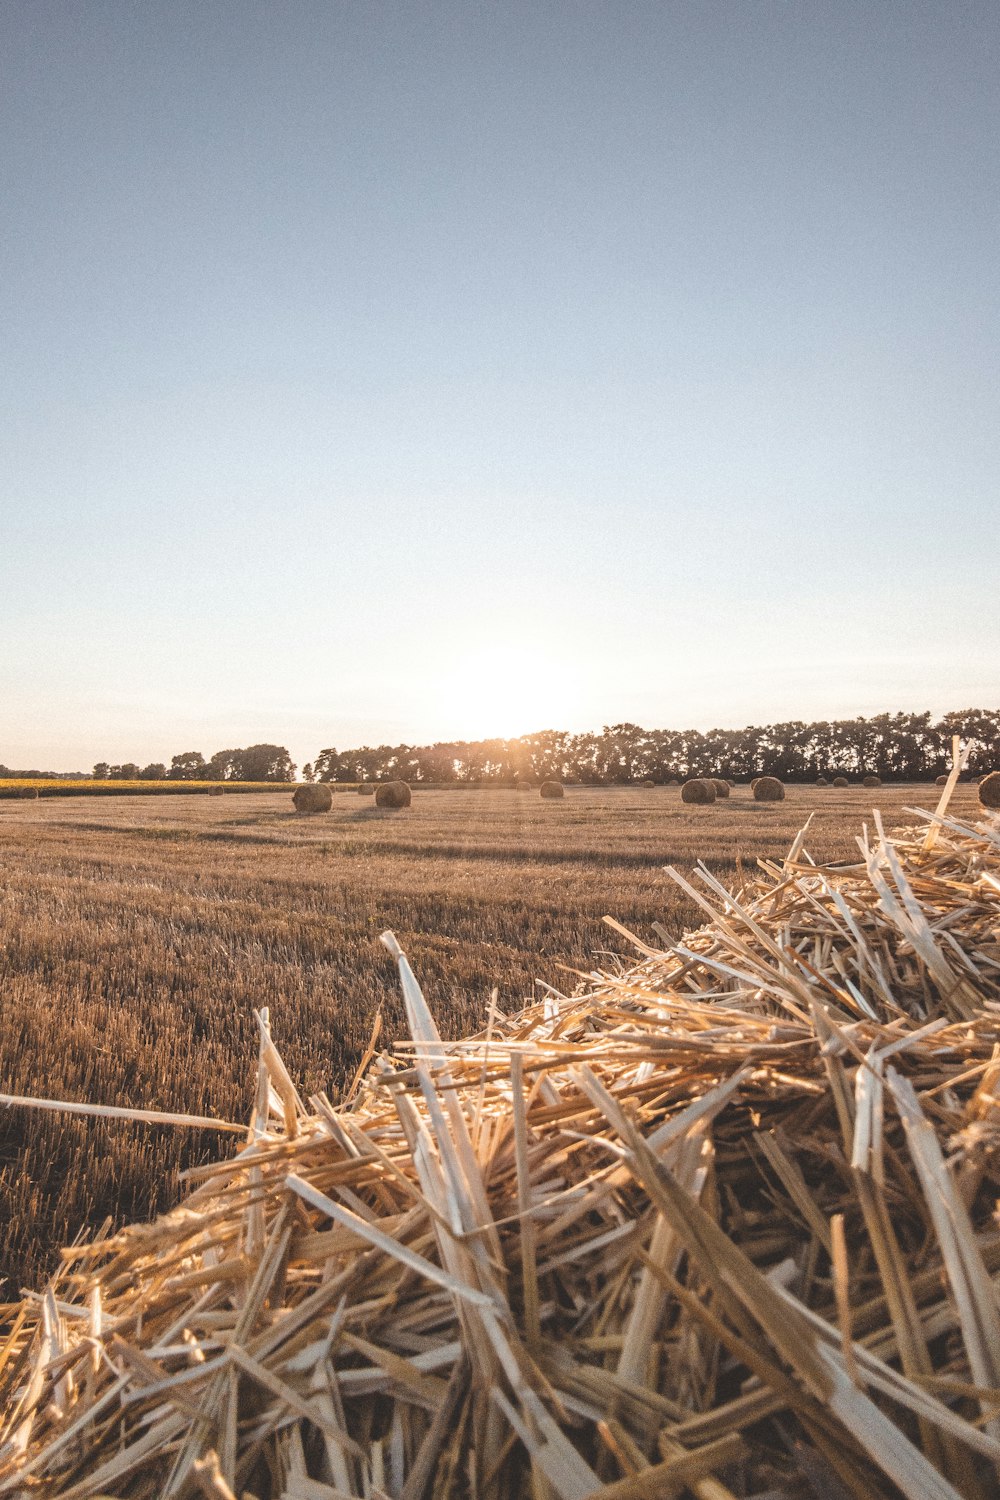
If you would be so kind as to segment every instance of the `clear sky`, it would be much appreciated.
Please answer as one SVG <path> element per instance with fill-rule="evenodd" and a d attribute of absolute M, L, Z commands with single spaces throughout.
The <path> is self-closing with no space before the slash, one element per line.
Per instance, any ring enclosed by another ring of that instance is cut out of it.
<path fill-rule="evenodd" d="M 1000 12 L 993 0 L 631 3 L 627 0 L 273 0 L 7 1 L 0 14 L 0 762 L 66 769 L 272 740 L 309 759 L 322 747 L 616 723 L 690 727 L 1000 703 L 1000 347 L 998 343 Z"/>

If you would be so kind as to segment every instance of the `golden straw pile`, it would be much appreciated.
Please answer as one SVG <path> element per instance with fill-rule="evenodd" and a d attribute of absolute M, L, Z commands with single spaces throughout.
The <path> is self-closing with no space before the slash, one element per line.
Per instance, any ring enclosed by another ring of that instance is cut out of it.
<path fill-rule="evenodd" d="M 159 1220 L 65 1252 L 62 1272 L 42 1295 L 26 1297 L 0 1345 L 0 1494 L 72 1497 L 466 1497 L 487 1500 L 697 1496 L 697 1500 L 993 1496 L 1000 1492 L 1000 1236 L 994 1214 L 1000 1170 L 1000 825 L 963 826 L 940 812 L 890 839 L 878 823 L 851 867 L 815 867 L 800 835 L 783 865 L 768 864 L 735 896 L 700 869 L 700 890 L 675 877 L 707 909 L 708 925 L 621 975 L 594 975 L 572 998 L 554 995 L 463 1043 L 443 1044 L 415 978 L 395 942 L 412 1040 L 389 1056 L 370 1057 L 346 1103 L 299 1099 L 262 1018 L 258 1087 L 249 1139 L 237 1155 L 195 1170 L 184 1205 Z"/>

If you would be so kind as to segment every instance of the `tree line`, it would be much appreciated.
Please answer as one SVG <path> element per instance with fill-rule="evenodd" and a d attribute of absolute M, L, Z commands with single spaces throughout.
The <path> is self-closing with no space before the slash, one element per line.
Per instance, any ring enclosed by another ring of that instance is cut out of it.
<path fill-rule="evenodd" d="M 765 773 L 789 782 L 813 780 L 818 777 L 879 775 L 885 782 L 929 780 L 951 768 L 951 739 L 955 733 L 971 745 L 969 772 L 976 775 L 1000 766 L 1000 709 L 968 709 L 949 713 L 936 721 L 930 713 L 887 713 L 871 717 L 809 723 L 796 721 L 732 730 L 648 730 L 629 722 L 605 727 L 602 731 L 577 734 L 550 730 L 513 739 L 442 742 L 427 746 L 385 745 L 347 750 L 325 749 L 303 771 L 304 778 L 330 782 L 376 781 L 395 778 L 415 783 L 509 783 L 523 777 L 589 785 L 626 784 L 650 779 L 659 783 L 711 775 L 739 780 Z"/>
<path fill-rule="evenodd" d="M 956 733 L 971 746 L 970 775 L 1000 768 L 1000 709 L 964 709 L 935 720 L 930 713 L 899 713 L 811 723 L 796 721 L 739 729 L 649 730 L 628 722 L 577 735 L 553 729 L 517 738 L 441 742 L 424 746 L 402 744 L 341 750 L 327 748 L 302 769 L 303 780 L 352 783 L 399 779 L 414 783 L 508 784 L 524 777 L 593 785 L 680 781 L 699 776 L 718 776 L 741 781 L 765 773 L 792 782 L 842 774 L 852 778 L 874 773 L 887 782 L 928 780 L 950 769 L 951 739 Z M 262 744 L 220 751 L 208 757 L 194 750 L 173 756 L 170 765 L 98 762 L 93 768 L 93 780 L 293 782 L 297 773 L 286 746 Z M 0 765 L 0 778 L 76 774 L 16 771 Z"/>
<path fill-rule="evenodd" d="M 136 763 L 112 764 L 101 762 L 95 764 L 92 774 L 94 780 L 140 780 L 269 782 L 286 783 L 294 780 L 296 768 L 285 747 L 268 744 L 259 744 L 244 748 L 221 750 L 206 759 L 201 752 L 189 751 L 173 756 L 169 769 L 165 763 L 153 763 L 141 768 Z"/>

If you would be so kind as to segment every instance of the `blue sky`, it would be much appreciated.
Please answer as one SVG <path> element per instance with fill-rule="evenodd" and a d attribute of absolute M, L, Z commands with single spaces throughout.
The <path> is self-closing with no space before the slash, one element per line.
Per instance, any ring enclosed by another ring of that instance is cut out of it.
<path fill-rule="evenodd" d="M 323 746 L 615 723 L 700 727 L 1000 701 L 998 276 L 1000 15 L 993 4 L 407 3 L 33 3 L 0 12 L 0 339 L 0 706 L 0 762 L 65 768 L 277 739 L 301 762 Z"/>

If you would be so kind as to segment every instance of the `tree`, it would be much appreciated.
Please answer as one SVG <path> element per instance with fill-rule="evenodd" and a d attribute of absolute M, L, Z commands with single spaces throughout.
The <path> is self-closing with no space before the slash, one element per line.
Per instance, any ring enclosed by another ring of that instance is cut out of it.
<path fill-rule="evenodd" d="M 950 765 L 951 736 L 957 732 L 966 743 L 971 743 L 970 769 L 974 772 L 988 771 L 1000 768 L 1000 711 L 992 710 L 965 709 L 946 714 L 938 728 L 941 737 L 942 770 Z"/>
<path fill-rule="evenodd" d="M 434 782 L 447 782 L 454 781 L 456 772 L 455 746 L 441 743 L 421 749 L 417 752 L 418 772 L 417 779 L 421 781 Z"/>
<path fill-rule="evenodd" d="M 166 775 L 166 766 L 162 763 L 150 763 L 139 772 L 139 780 L 156 781 L 165 779 Z"/>
<path fill-rule="evenodd" d="M 94 765 L 92 775 L 94 780 L 105 780 L 109 779 L 109 764 L 105 762 L 99 762 Z"/>
<path fill-rule="evenodd" d="M 232 778 L 240 781 L 288 783 L 294 779 L 296 769 L 290 758 L 288 750 L 284 747 L 268 744 L 258 744 L 233 752 L 232 767 Z"/>
<path fill-rule="evenodd" d="M 231 749 L 216 751 L 211 757 L 205 770 L 205 779 L 222 781 L 233 778 L 235 774 L 234 769 L 235 759 L 240 752 Z"/>
<path fill-rule="evenodd" d="M 179 780 L 198 780 L 204 778 L 206 765 L 203 755 L 199 752 L 185 752 L 173 757 L 170 770 L 167 774 L 168 779 Z"/>
<path fill-rule="evenodd" d="M 342 758 L 334 747 L 329 747 L 320 751 L 315 759 L 313 767 L 316 779 L 321 782 L 329 782 L 348 779 L 340 775 Z"/>
<path fill-rule="evenodd" d="M 302 777 L 305 782 L 313 782 L 314 778 L 314 773 L 312 764 L 307 762 L 303 765 L 302 772 Z"/>

